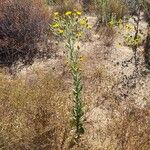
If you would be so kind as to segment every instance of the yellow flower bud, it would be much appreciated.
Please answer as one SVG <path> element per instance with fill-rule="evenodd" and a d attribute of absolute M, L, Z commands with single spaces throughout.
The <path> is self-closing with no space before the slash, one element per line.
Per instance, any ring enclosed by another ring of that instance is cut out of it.
<path fill-rule="evenodd" d="M 81 37 L 82 36 L 82 32 L 78 32 L 76 35 L 77 37 Z"/>
<path fill-rule="evenodd" d="M 82 56 L 80 56 L 79 60 L 82 61 L 84 61 L 84 57 Z"/>
<path fill-rule="evenodd" d="M 130 31 L 131 30 L 134 28 L 131 24 L 127 24 L 126 27 L 126 29 Z"/>
<path fill-rule="evenodd" d="M 61 26 L 57 23 L 56 23 L 52 25 L 53 28 L 57 28 Z"/>
<path fill-rule="evenodd" d="M 72 14 L 72 12 L 70 11 L 68 11 L 64 14 L 67 16 Z"/>
<path fill-rule="evenodd" d="M 92 29 L 92 26 L 88 24 L 87 27 L 88 29 Z"/>
<path fill-rule="evenodd" d="M 114 25 L 114 21 L 112 19 L 109 23 L 110 26 L 113 26 Z"/>
<path fill-rule="evenodd" d="M 57 31 L 61 34 L 65 33 L 64 32 L 64 30 L 60 29 Z"/>
<path fill-rule="evenodd" d="M 54 12 L 55 17 L 56 16 L 59 15 L 59 12 Z"/>
<path fill-rule="evenodd" d="M 79 11 L 76 12 L 77 15 L 81 15 L 81 12 Z"/>
<path fill-rule="evenodd" d="M 80 20 L 79 24 L 80 22 L 80 25 L 84 25 L 83 26 L 87 24 L 87 21 L 85 19 L 81 19 L 83 20 Z"/>

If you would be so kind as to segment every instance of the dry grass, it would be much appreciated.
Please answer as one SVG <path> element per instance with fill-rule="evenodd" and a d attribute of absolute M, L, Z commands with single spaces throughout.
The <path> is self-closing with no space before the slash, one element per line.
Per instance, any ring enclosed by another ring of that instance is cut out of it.
<path fill-rule="evenodd" d="M 113 45 L 115 38 L 115 33 L 116 33 L 114 28 L 107 26 L 101 26 L 101 27 L 96 30 L 98 30 L 98 34 L 101 36 L 99 38 L 102 42 L 103 40 L 104 46 L 109 47 L 111 47 Z"/>
<path fill-rule="evenodd" d="M 150 124 L 149 116 L 150 114 L 148 108 L 139 108 L 135 105 L 134 101 L 129 101 L 123 102 L 118 100 L 116 96 L 109 92 L 104 92 L 106 93 L 103 93 L 99 103 L 93 112 L 94 113 L 91 119 L 92 121 L 90 121 L 85 124 L 87 133 L 89 134 L 85 134 L 83 142 L 87 141 L 84 143 L 81 142 L 85 147 L 89 145 L 89 150 L 93 150 L 93 149 L 97 150 L 101 149 L 106 150 L 149 150 L 149 122 Z M 97 116 L 98 113 L 101 116 Z M 96 114 L 96 110 L 100 112 L 97 112 Z M 94 119 L 92 120 L 92 118 L 96 118 Z"/>
<path fill-rule="evenodd" d="M 71 79 L 69 70 L 63 67 L 64 64 L 54 64 L 62 66 L 54 68 L 55 76 L 51 73 L 45 73 L 40 70 L 30 73 L 23 78 L 19 77 L 12 77 L 0 70 L 0 149 L 5 150 L 64 150 L 68 149 L 81 150 L 149 150 L 149 116 L 148 103 L 143 106 L 136 105 L 135 100 L 119 98 L 120 90 L 118 84 L 121 77 L 107 73 L 107 68 L 102 65 L 105 53 L 101 53 L 95 51 L 92 54 L 92 48 L 97 46 L 95 45 L 89 49 L 87 46 L 88 54 L 88 60 L 83 66 L 84 100 L 85 118 L 84 122 L 85 132 L 79 141 L 78 145 L 71 141 L 72 133 L 70 123 L 71 110 L 72 104 L 70 98 L 71 89 L 70 88 Z M 106 46 L 111 47 L 113 43 L 115 32 L 113 29 L 103 25 L 98 31 L 101 36 L 99 40 L 103 42 L 107 57 L 108 52 Z M 73 0 L 68 3 L 62 3 L 62 6 L 56 6 L 53 11 L 57 11 L 63 13 L 68 10 L 73 10 L 78 8 L 76 3 L 72 4 Z M 118 19 L 124 15 L 119 3 L 115 3 L 115 0 L 112 0 L 110 9 L 108 12 L 118 14 Z M 97 54 L 101 54 L 101 57 L 96 56 Z M 91 4 L 91 9 L 95 10 Z M 60 67 L 63 70 L 61 74 Z M 45 71 L 50 69 L 44 68 Z M 37 65 L 38 69 L 41 67 Z M 0 13 L 0 19 L 2 17 Z"/>
<path fill-rule="evenodd" d="M 128 102 L 127 101 L 125 105 L 119 105 L 118 110 L 114 109 L 117 107 L 113 108 L 112 119 L 111 123 L 107 125 L 107 136 L 111 139 L 109 144 L 108 145 L 108 150 L 111 146 L 113 148 L 111 149 L 124 150 L 148 150 L 149 148 L 149 114 L 150 116 L 149 111 L 147 108 L 137 108 L 134 103 Z"/>
<path fill-rule="evenodd" d="M 78 10 L 82 11 L 82 7 L 76 0 L 76 2 L 73 0 L 71 0 L 67 1 L 63 0 L 61 1 L 57 1 L 55 5 L 54 6 L 53 8 L 52 6 L 52 15 L 54 11 L 55 12 L 60 12 L 58 13 L 63 14 L 67 11 L 71 11 Z"/>
<path fill-rule="evenodd" d="M 102 66 L 97 68 L 96 69 L 92 77 L 92 81 L 87 81 L 89 85 L 86 85 L 86 90 L 85 98 L 87 103 L 86 105 L 88 111 L 85 126 L 85 134 L 81 142 L 81 150 L 85 145 L 85 149 L 92 150 L 94 149 L 97 150 L 101 149 L 106 150 L 149 150 L 149 121 L 150 123 L 149 117 L 150 113 L 148 109 L 148 103 L 143 107 L 137 106 L 136 101 L 131 99 L 121 100 L 117 93 L 117 85 L 119 82 L 114 76 L 110 76 L 106 69 Z"/>
<path fill-rule="evenodd" d="M 2 149 L 11 149 L 15 150 L 30 149 L 38 149 L 42 150 L 57 149 L 61 149 L 65 144 L 65 140 L 67 139 L 70 132 L 70 122 L 69 124 L 70 116 L 70 111 L 69 109 L 71 105 L 69 99 L 69 93 L 67 88 L 66 90 L 66 86 L 62 80 L 58 78 L 56 78 L 50 74 L 36 74 L 33 78 L 29 80 L 28 84 L 25 84 L 22 79 L 17 78 L 13 79 L 8 78 L 1 73 L 0 76 L 0 114 L 1 118 L 0 123 L 0 131 L 1 135 L 0 140 L 0 145 Z"/>
<path fill-rule="evenodd" d="M 109 12 L 116 15 L 116 19 L 120 19 L 121 18 L 126 14 L 128 10 L 127 11 L 127 6 L 123 4 L 125 3 L 122 2 L 122 0 L 110 0 L 109 9 L 110 9 Z"/>

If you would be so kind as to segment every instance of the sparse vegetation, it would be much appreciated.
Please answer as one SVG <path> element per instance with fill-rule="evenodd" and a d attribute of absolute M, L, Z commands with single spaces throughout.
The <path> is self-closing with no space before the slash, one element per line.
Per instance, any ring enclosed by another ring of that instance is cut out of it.
<path fill-rule="evenodd" d="M 0 0 L 0 150 L 149 150 L 149 135 L 150 113 L 149 111 L 150 89 L 150 16 L 149 9 L 150 3 L 146 0 Z"/>

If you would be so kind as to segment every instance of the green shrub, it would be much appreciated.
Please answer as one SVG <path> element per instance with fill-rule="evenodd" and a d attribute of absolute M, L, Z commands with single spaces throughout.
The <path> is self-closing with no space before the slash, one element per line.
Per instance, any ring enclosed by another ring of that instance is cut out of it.
<path fill-rule="evenodd" d="M 96 14 L 98 17 L 98 21 L 100 25 L 101 23 L 105 25 L 110 21 L 111 21 L 112 18 L 115 18 L 117 20 L 121 19 L 125 14 L 127 11 L 126 7 L 122 1 L 120 0 L 95 0 L 94 2 L 95 4 Z"/>

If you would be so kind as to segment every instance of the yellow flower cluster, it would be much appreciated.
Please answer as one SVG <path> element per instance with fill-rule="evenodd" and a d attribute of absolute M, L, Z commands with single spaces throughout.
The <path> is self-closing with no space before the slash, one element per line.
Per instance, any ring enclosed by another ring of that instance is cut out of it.
<path fill-rule="evenodd" d="M 132 46 L 141 44 L 142 42 L 141 36 L 138 36 L 135 40 L 134 36 L 126 36 L 125 39 L 125 41 L 128 46 Z"/>
<path fill-rule="evenodd" d="M 84 34 L 81 32 L 79 32 L 76 34 L 77 38 L 82 36 Z"/>
<path fill-rule="evenodd" d="M 82 26 L 86 26 L 87 29 L 92 29 L 92 27 L 89 23 L 88 25 L 88 21 L 87 18 L 85 18 L 81 20 L 80 19 L 79 24 Z"/>
<path fill-rule="evenodd" d="M 61 29 L 61 25 L 58 23 L 56 23 L 52 25 L 52 29 L 53 27 L 56 31 L 57 29 L 57 31 L 59 34 L 63 34 L 65 32 L 63 31 L 65 30 Z"/>
<path fill-rule="evenodd" d="M 88 24 L 87 27 L 88 29 L 92 29 L 92 26 Z"/>
<path fill-rule="evenodd" d="M 108 23 L 109 26 L 112 27 L 116 25 L 117 25 L 118 22 L 117 21 L 113 16 L 110 21 Z"/>
<path fill-rule="evenodd" d="M 73 14 L 74 15 L 78 15 L 79 17 L 82 13 L 79 11 L 71 12 L 73 11 L 67 11 L 65 14 L 65 16 L 69 16 Z"/>
<path fill-rule="evenodd" d="M 56 23 L 51 26 L 54 28 L 59 28 L 60 26 L 60 24 Z"/>
<path fill-rule="evenodd" d="M 81 15 L 81 12 L 77 11 L 76 12 L 77 15 Z"/>
<path fill-rule="evenodd" d="M 83 26 L 88 24 L 88 22 L 87 18 L 83 18 L 85 19 L 80 20 L 79 24 L 80 22 L 80 25 L 84 25 Z"/>
<path fill-rule="evenodd" d="M 126 30 L 130 31 L 130 30 L 134 29 L 133 25 L 129 24 L 126 25 Z"/>
<path fill-rule="evenodd" d="M 59 14 L 59 12 L 54 12 L 54 16 L 58 16 Z"/>
<path fill-rule="evenodd" d="M 78 38 L 82 37 L 84 30 L 85 29 L 90 29 L 93 27 L 89 24 L 88 23 L 88 19 L 85 17 L 80 19 L 80 17 L 82 13 L 80 11 L 74 10 L 76 11 L 66 11 L 62 16 L 59 12 L 55 12 L 53 13 L 54 19 L 54 23 L 51 25 L 50 26 L 54 32 L 58 35 L 61 35 L 66 36 L 67 34 L 66 30 L 68 31 L 67 27 L 68 28 L 69 27 L 75 37 Z M 68 26 L 69 20 L 71 21 L 75 21 L 74 23 L 75 25 Z"/>
<path fill-rule="evenodd" d="M 82 56 L 80 56 L 79 59 L 81 62 L 84 61 L 84 57 Z"/>
<path fill-rule="evenodd" d="M 65 33 L 64 32 L 64 30 L 60 29 L 57 31 L 61 34 Z"/>

